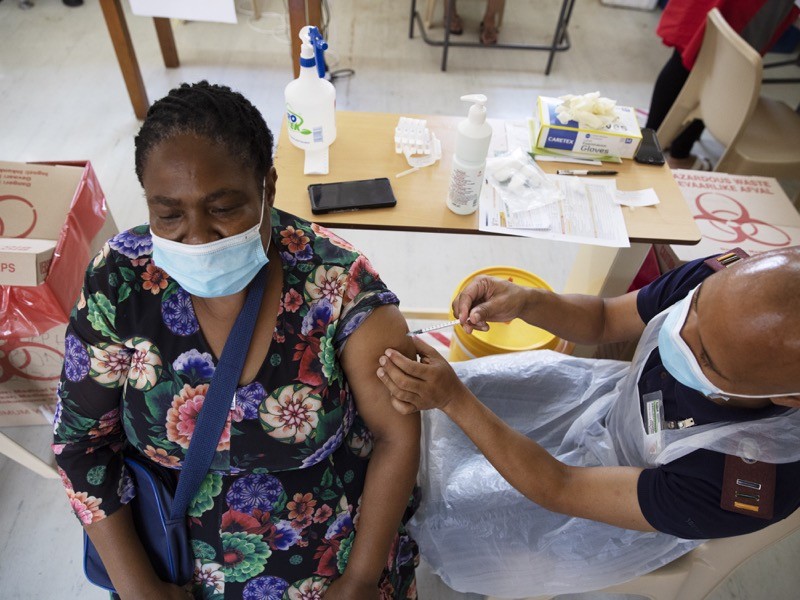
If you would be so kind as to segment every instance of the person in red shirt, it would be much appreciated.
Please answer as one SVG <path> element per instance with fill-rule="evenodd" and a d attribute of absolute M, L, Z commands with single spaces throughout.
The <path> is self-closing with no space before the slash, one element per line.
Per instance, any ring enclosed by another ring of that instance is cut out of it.
<path fill-rule="evenodd" d="M 659 74 L 654 87 L 648 120 L 646 126 L 655 130 L 659 128 L 679 94 L 693 67 L 703 39 L 707 13 L 714 8 L 718 8 L 728 23 L 752 46 L 764 54 L 797 18 L 800 11 L 793 0 L 671 0 L 665 8 L 656 30 L 666 46 L 674 48 L 674 52 Z M 694 120 L 672 143 L 669 149 L 668 162 L 672 168 L 691 168 L 710 171 L 711 165 L 707 159 L 698 158 L 691 153 L 692 147 L 702 134 L 704 127 L 702 121 Z"/>

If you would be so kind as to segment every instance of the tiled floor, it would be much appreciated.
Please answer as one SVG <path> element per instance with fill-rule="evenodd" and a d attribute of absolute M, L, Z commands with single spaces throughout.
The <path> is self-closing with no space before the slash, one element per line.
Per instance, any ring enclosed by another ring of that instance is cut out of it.
<path fill-rule="evenodd" d="M 530 115 L 537 94 L 583 93 L 596 90 L 623 103 L 647 108 L 655 76 L 670 53 L 653 33 L 659 13 L 606 7 L 597 0 L 578 1 L 571 26 L 572 49 L 556 56 L 551 76 L 543 76 L 546 53 L 453 48 L 446 75 L 439 71 L 440 51 L 408 37 L 408 2 L 367 0 L 333 1 L 330 25 L 331 67 L 355 69 L 355 77 L 336 81 L 338 109 L 410 113 L 463 114 L 460 94 L 480 91 L 489 95 L 489 115 L 518 118 Z M 93 1 L 73 10 L 56 0 L 36 0 L 33 9 L 21 11 L 14 0 L 0 1 L 0 160 L 91 159 L 119 227 L 129 227 L 146 220 L 145 204 L 133 171 L 133 138 L 139 126 L 133 115 L 99 7 Z M 288 44 L 279 16 L 269 15 L 251 26 L 243 16 L 237 26 L 202 23 L 174 24 L 182 66 L 170 71 L 163 67 L 151 20 L 130 16 L 129 24 L 150 99 L 156 99 L 180 82 L 207 79 L 239 89 L 259 107 L 272 129 L 278 130 L 283 112 L 283 89 L 291 76 Z M 106 598 L 104 594 L 84 583 L 79 562 L 80 527 L 69 514 L 59 482 L 41 479 L 0 457 L 0 599 Z M 405 306 L 446 308 L 452 291 L 465 274 L 487 265 L 510 264 L 535 272 L 561 290 L 576 250 L 575 246 L 518 239 L 347 231 L 341 233 L 368 254 Z M 797 569 L 775 569 L 767 558 L 754 568 L 736 575 L 715 598 L 797 598 Z M 552 0 L 533 2 L 508 2 L 501 38 L 508 41 L 548 41 L 560 2 Z M 3 430 L 46 458 L 49 433 L 46 426 Z M 426 570 L 420 571 L 420 596 L 427 600 L 463 600 L 469 597 L 449 591 Z M 466 23 L 465 37 L 475 38 L 484 3 L 462 0 L 459 6 Z M 774 85 L 767 92 L 797 103 L 795 88 Z M 264 11 L 283 14 L 282 0 L 263 1 Z M 780 550 L 786 556 L 800 557 L 798 541 Z"/>

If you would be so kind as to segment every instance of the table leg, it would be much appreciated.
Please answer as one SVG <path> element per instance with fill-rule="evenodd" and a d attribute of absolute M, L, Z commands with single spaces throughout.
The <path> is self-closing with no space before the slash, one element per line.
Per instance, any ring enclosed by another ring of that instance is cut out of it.
<path fill-rule="evenodd" d="M 307 25 L 321 27 L 321 0 L 288 0 L 288 6 L 290 23 L 291 55 L 294 77 L 298 78 L 300 68 L 299 63 L 301 44 L 298 36 L 301 29 Z"/>
<path fill-rule="evenodd" d="M 180 64 L 173 33 L 169 18 L 164 18 L 154 17 L 153 19 L 165 66 L 169 68 L 177 68 Z"/>
<path fill-rule="evenodd" d="M 650 249 L 651 244 L 632 243 L 630 248 L 609 248 L 597 246 L 581 245 L 571 272 L 564 289 L 564 293 L 577 293 L 595 295 L 606 298 L 625 294 L 627 290 L 644 261 Z"/>
<path fill-rule="evenodd" d="M 149 105 L 146 91 L 127 25 L 124 12 L 120 0 L 100 0 L 105 20 L 136 117 L 141 120 L 145 118 Z"/>
<path fill-rule="evenodd" d="M 560 10 L 559 17 L 551 46 L 545 71 L 545 75 L 549 75 L 557 48 L 563 44 L 572 10 L 574 0 L 563 0 L 562 6 Z"/>
<path fill-rule="evenodd" d="M 0 454 L 4 455 L 37 474 L 45 478 L 56 479 L 60 477 L 56 469 L 46 463 L 2 433 L 0 433 Z"/>
<path fill-rule="evenodd" d="M 455 11 L 454 0 L 445 0 L 444 29 L 443 54 L 442 55 L 441 71 L 445 73 L 447 62 L 450 40 L 450 25 L 453 11 Z"/>

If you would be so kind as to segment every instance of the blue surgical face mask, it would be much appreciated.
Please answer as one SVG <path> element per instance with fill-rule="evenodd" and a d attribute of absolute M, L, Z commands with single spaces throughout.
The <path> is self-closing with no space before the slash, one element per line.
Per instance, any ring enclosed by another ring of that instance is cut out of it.
<path fill-rule="evenodd" d="M 659 353 L 663 364 L 667 371 L 678 381 L 684 385 L 700 392 L 710 398 L 718 398 L 726 401 L 733 397 L 760 399 L 795 394 L 782 394 L 760 395 L 733 394 L 723 391 L 709 380 L 702 370 L 694 354 L 681 336 L 681 331 L 685 323 L 694 295 L 700 286 L 699 285 L 688 293 L 686 297 L 673 305 L 666 317 L 659 332 L 658 339 Z"/>
<path fill-rule="evenodd" d="M 181 243 L 159 237 L 151 231 L 153 247 L 153 262 L 167 273 L 192 295 L 207 298 L 221 297 L 237 293 L 244 289 L 268 261 L 262 241 L 260 231 L 265 209 L 265 198 L 262 197 L 261 217 L 257 225 L 241 233 L 205 244 L 194 245 Z"/>

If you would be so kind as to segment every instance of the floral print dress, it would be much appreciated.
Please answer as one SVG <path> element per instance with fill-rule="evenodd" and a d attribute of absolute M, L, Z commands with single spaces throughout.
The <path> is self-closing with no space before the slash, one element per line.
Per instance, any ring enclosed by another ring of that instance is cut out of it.
<path fill-rule="evenodd" d="M 211 468 L 188 510 L 195 562 L 194 594 L 197 599 L 308 600 L 320 598 L 331 581 L 343 573 L 358 527 L 360 500 L 372 444 L 371 434 L 357 412 L 338 356 L 347 338 L 378 305 L 397 303 L 364 256 L 330 231 L 272 209 L 272 243 L 280 251 L 283 274 L 283 287 L 278 317 L 267 357 L 254 380 L 238 389 Z M 177 478 L 218 359 L 201 333 L 190 295 L 152 261 L 150 230 L 146 224 L 114 236 L 88 267 L 82 294 L 71 315 L 54 429 L 54 451 L 72 508 L 84 525 L 110 515 L 133 497 L 133 486 L 123 462 L 123 451 L 146 457 L 171 477 Z M 416 598 L 414 571 L 418 549 L 403 527 L 413 511 L 415 501 L 411 500 L 392 547 L 380 585 L 382 598 Z"/>

